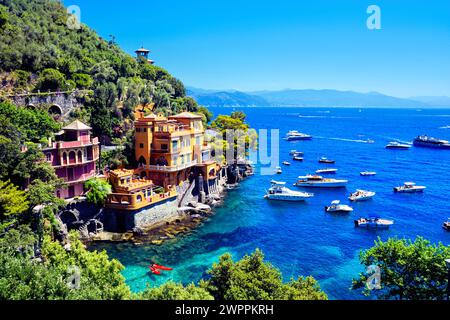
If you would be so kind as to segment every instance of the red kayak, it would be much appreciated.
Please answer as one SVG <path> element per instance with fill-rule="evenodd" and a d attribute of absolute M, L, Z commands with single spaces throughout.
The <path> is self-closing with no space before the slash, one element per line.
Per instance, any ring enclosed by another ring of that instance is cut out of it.
<path fill-rule="evenodd" d="M 161 273 L 160 271 L 152 266 L 149 266 L 150 271 L 154 274 L 160 275 Z"/>
<path fill-rule="evenodd" d="M 152 267 L 156 269 L 165 270 L 169 270 L 167 271 L 173 270 L 172 268 L 156 264 L 153 264 Z"/>

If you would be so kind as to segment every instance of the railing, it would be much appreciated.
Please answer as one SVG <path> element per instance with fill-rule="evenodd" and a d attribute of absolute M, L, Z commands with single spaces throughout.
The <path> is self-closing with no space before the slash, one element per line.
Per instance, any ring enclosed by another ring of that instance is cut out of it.
<path fill-rule="evenodd" d="M 172 172 L 182 170 L 195 165 L 199 163 L 197 162 L 199 161 L 195 160 L 181 165 L 173 166 L 153 165 L 143 165 L 142 167 L 147 170 L 157 171 L 168 172 Z"/>
<path fill-rule="evenodd" d="M 94 177 L 95 176 L 95 172 L 94 171 L 92 172 L 83 174 L 77 177 L 71 177 L 73 178 L 69 180 L 69 177 L 62 177 L 62 178 L 66 183 L 70 184 L 72 183 L 83 182 L 89 179 Z"/>
<path fill-rule="evenodd" d="M 175 188 L 172 189 L 164 193 L 158 194 L 154 194 L 148 197 L 147 197 L 141 192 L 133 194 L 117 193 L 112 193 L 107 196 L 106 203 L 106 207 L 115 209 L 128 210 L 137 210 L 145 207 L 150 205 L 159 203 L 168 199 L 174 198 L 177 196 L 177 192 Z"/>
<path fill-rule="evenodd" d="M 98 144 L 98 140 L 99 139 L 95 138 L 91 140 L 93 141 L 64 141 L 56 142 L 58 148 L 73 148 L 78 147 L 87 146 L 95 144 Z"/>

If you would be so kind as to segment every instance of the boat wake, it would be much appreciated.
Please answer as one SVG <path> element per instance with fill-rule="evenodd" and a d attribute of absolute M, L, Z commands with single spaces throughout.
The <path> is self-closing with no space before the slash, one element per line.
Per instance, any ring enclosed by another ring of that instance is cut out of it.
<path fill-rule="evenodd" d="M 405 141 L 395 138 L 391 137 L 387 137 L 383 136 L 382 138 L 383 138 L 389 141 L 392 141 L 404 144 L 412 145 L 412 142 L 410 141 Z"/>
<path fill-rule="evenodd" d="M 331 140 L 344 141 L 348 142 L 363 143 L 374 143 L 369 141 L 368 140 L 356 139 L 339 138 L 327 137 L 323 137 L 317 136 L 314 138 L 326 139 Z"/>
<path fill-rule="evenodd" d="M 447 126 L 442 126 L 438 128 L 440 129 L 450 129 L 450 125 L 445 125 Z"/>

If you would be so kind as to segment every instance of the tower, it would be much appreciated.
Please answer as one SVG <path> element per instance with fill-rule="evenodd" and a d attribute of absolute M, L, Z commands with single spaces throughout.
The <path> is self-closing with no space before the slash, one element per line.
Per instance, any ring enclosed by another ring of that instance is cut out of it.
<path fill-rule="evenodd" d="M 142 59 L 146 61 L 150 64 L 153 64 L 154 62 L 153 60 L 149 59 L 149 56 L 150 50 L 144 49 L 146 48 L 141 47 L 141 48 L 135 51 L 137 60 Z"/>

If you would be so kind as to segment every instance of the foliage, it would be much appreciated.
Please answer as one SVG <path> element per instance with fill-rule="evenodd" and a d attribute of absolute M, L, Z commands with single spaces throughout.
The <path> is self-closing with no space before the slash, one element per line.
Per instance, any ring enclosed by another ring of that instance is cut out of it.
<path fill-rule="evenodd" d="M 59 90 L 63 90 L 67 89 L 66 80 L 64 74 L 55 69 L 49 68 L 43 70 L 40 74 L 38 83 L 36 87 L 38 90 L 45 91 L 51 91 L 53 92 Z"/>
<path fill-rule="evenodd" d="M 240 261 L 236 262 L 233 261 L 230 254 L 225 254 L 221 256 L 218 264 L 213 264 L 213 266 L 208 272 L 210 279 L 201 282 L 200 286 L 204 288 L 212 294 L 216 300 L 284 300 L 288 299 L 303 300 L 318 300 L 327 299 L 326 294 L 321 291 L 317 283 L 312 277 L 293 279 L 287 283 L 283 283 L 280 271 L 274 267 L 270 263 L 264 262 L 264 254 L 258 248 L 253 254 L 244 256 Z"/>
<path fill-rule="evenodd" d="M 17 216 L 27 211 L 29 207 L 29 203 L 25 192 L 20 190 L 15 186 L 9 182 L 0 181 L 0 231 L 14 224 L 17 220 Z"/>
<path fill-rule="evenodd" d="M 160 286 L 153 288 L 148 288 L 143 292 L 139 294 L 139 298 L 143 300 L 211 300 L 215 299 L 204 289 L 191 284 L 185 286 L 170 281 Z"/>
<path fill-rule="evenodd" d="M 370 291 L 365 285 L 369 275 L 361 273 L 358 279 L 353 280 L 353 289 L 364 289 L 363 292 L 367 295 L 373 294 L 382 299 L 411 299 L 415 300 L 434 299 L 444 299 L 447 283 L 447 269 L 445 263 L 445 259 L 450 259 L 450 246 L 445 246 L 441 243 L 437 244 L 431 244 L 428 240 L 418 237 L 414 242 L 410 240 L 392 238 L 384 242 L 378 239 L 373 247 L 360 253 L 360 259 L 361 263 L 368 267 L 374 265 L 379 267 L 381 272 L 381 289 Z"/>
<path fill-rule="evenodd" d="M 110 184 L 106 181 L 101 179 L 96 178 L 88 180 L 85 184 L 85 188 L 89 190 L 88 191 L 86 195 L 88 201 L 98 206 L 102 206 L 105 202 L 108 194 L 112 192 L 112 188 Z"/>

